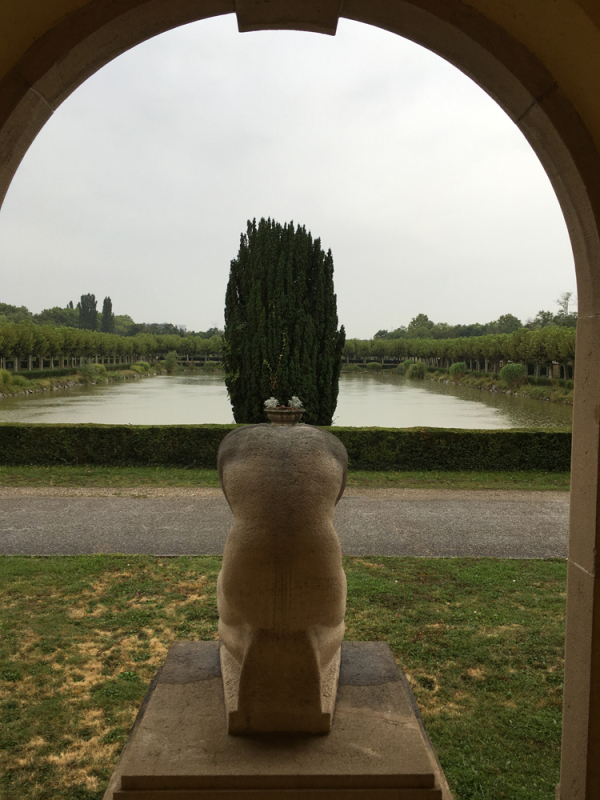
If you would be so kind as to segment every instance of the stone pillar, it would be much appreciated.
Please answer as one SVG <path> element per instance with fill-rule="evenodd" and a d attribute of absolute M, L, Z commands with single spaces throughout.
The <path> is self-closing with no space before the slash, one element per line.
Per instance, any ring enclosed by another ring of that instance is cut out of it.
<path fill-rule="evenodd" d="M 600 797 L 600 584 L 598 576 L 598 560 L 600 553 L 600 315 L 583 313 L 578 321 L 573 430 L 573 450 L 567 604 L 561 781 L 557 791 L 558 800 L 595 800 Z"/>

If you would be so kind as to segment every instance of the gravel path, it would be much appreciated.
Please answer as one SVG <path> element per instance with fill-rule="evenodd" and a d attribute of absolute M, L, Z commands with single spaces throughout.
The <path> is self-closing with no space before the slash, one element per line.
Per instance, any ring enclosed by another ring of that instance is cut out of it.
<path fill-rule="evenodd" d="M 344 552 L 349 555 L 398 555 L 444 557 L 459 556 L 515 558 L 567 558 L 569 495 L 565 492 L 463 491 L 403 489 L 347 489 L 336 510 L 335 524 Z M 33 488 L 0 488 L 0 554 L 71 555 L 98 553 L 143 553 L 166 555 L 221 554 L 231 523 L 231 513 L 220 489 L 152 488 L 124 489 L 39 487 Z"/>

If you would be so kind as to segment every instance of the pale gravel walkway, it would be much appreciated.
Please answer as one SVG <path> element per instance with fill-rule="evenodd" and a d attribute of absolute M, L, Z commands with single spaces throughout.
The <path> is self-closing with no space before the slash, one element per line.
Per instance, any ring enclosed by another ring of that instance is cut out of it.
<path fill-rule="evenodd" d="M 219 488 L 141 487 L 131 488 L 59 487 L 0 488 L 0 554 L 65 555 L 120 552 L 168 555 L 221 554 L 231 522 L 231 513 Z M 345 554 L 407 555 L 443 557 L 457 556 L 531 558 L 566 557 L 569 497 L 567 492 L 548 492 L 403 489 L 347 489 L 336 510 L 335 523 Z"/>

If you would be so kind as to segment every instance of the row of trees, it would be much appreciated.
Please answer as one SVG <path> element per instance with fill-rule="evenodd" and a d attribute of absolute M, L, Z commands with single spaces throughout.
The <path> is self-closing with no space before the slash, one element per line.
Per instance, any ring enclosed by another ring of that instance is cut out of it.
<path fill-rule="evenodd" d="M 365 363 L 370 360 L 401 362 L 408 359 L 422 360 L 432 367 L 445 368 L 458 361 L 467 363 L 471 368 L 488 372 L 499 372 L 499 364 L 511 361 L 534 365 L 534 374 L 539 375 L 541 367 L 557 362 L 566 367 L 574 363 L 575 351 L 575 329 L 570 327 L 548 326 L 534 331 L 523 327 L 510 334 L 503 334 L 445 339 L 380 339 L 362 340 L 349 338 L 344 345 L 343 356 L 347 362 L 358 361 Z"/>
<path fill-rule="evenodd" d="M 25 306 L 17 306 L 0 302 L 0 323 L 11 322 L 20 323 L 27 322 L 38 325 L 51 325 L 59 327 L 67 327 L 118 334 L 124 336 L 133 336 L 143 333 L 155 335 L 198 336 L 205 339 L 223 335 L 223 331 L 215 327 L 202 331 L 187 331 L 185 327 L 167 323 L 137 323 L 128 315 L 114 315 L 111 298 L 107 296 L 103 302 L 102 311 L 98 311 L 95 294 L 82 295 L 76 306 L 71 300 L 65 307 L 54 307 L 46 309 L 35 315 Z"/>
<path fill-rule="evenodd" d="M 39 325 L 55 325 L 63 327 L 79 328 L 93 331 L 98 330 L 108 333 L 115 333 L 115 316 L 112 309 L 112 302 L 110 297 L 104 298 L 102 312 L 97 311 L 97 301 L 94 294 L 82 295 L 76 307 L 71 300 L 64 308 L 57 307 L 50 309 L 46 309 L 38 314 L 33 314 L 24 306 L 19 307 L 5 303 L 0 303 L 0 323 L 7 322 L 21 323 L 26 322 Z"/>
<path fill-rule="evenodd" d="M 153 360 L 161 358 L 170 351 L 176 351 L 180 357 L 189 359 L 202 357 L 206 360 L 211 356 L 222 357 L 223 338 L 215 335 L 209 339 L 198 336 L 189 336 L 140 334 L 130 337 L 96 331 L 66 327 L 36 325 L 29 322 L 22 323 L 0 322 L 0 368 L 6 368 L 6 361 L 12 361 L 14 370 L 19 370 L 22 361 L 28 361 L 28 368 L 44 368 L 47 361 L 49 368 L 71 366 L 74 361 L 91 360 L 102 363 L 108 362 L 132 363 L 137 360 Z"/>
<path fill-rule="evenodd" d="M 346 363 L 373 361 L 399 363 L 407 359 L 422 360 L 432 367 L 445 368 L 458 361 L 464 361 L 473 369 L 497 372 L 501 363 L 512 361 L 533 365 L 535 374 L 539 374 L 541 367 L 557 362 L 566 367 L 574 364 L 575 350 L 575 329 L 550 326 L 533 331 L 523 328 L 514 333 L 450 339 L 373 339 L 369 340 L 347 339 L 343 345 L 342 356 Z M 30 323 L 0 323 L 0 364 L 3 368 L 7 361 L 14 361 L 14 369 L 19 369 L 21 360 L 26 360 L 40 369 L 47 360 L 49 366 L 63 366 L 63 362 L 75 359 L 110 360 L 118 359 L 127 363 L 140 359 L 149 360 L 161 358 L 168 352 L 175 351 L 180 358 L 189 360 L 198 358 L 223 357 L 224 339 L 216 334 L 209 339 L 199 336 L 190 336 L 139 334 L 132 337 L 64 327 L 34 325 Z M 279 341 L 274 343 L 275 348 L 282 345 Z M 270 390 L 270 383 L 262 393 Z M 269 368 L 264 364 L 269 379 Z M 275 352 L 275 363 L 279 352 Z"/>
<path fill-rule="evenodd" d="M 82 296 L 77 306 L 80 329 L 95 331 L 100 327 L 101 332 L 110 333 L 115 333 L 115 320 L 112 308 L 112 302 L 110 297 L 104 297 L 102 313 L 99 327 L 98 322 L 97 302 L 94 294 L 87 294 Z M 68 305 L 73 309 L 73 302 Z"/>
<path fill-rule="evenodd" d="M 524 323 L 514 315 L 508 314 L 501 315 L 498 319 L 483 324 L 479 323 L 450 325 L 443 322 L 436 323 L 423 313 L 417 314 L 407 326 L 403 326 L 391 331 L 384 329 L 378 331 L 375 335 L 374 339 L 393 339 L 404 338 L 439 339 L 460 338 L 493 334 L 510 334 L 522 328 L 537 330 L 545 327 L 552 326 L 575 328 L 577 321 L 577 312 L 569 310 L 572 296 L 572 292 L 563 292 L 556 301 L 558 308 L 557 312 L 541 310 L 535 316 Z"/>

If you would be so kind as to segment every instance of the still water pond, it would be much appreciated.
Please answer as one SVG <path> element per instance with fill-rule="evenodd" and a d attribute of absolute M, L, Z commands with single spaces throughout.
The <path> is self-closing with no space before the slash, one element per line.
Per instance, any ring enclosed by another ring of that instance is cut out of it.
<path fill-rule="evenodd" d="M 366 374 L 348 374 L 341 375 L 339 397 L 334 424 L 341 426 L 413 427 L 418 426 L 482 429 L 529 427 L 570 427 L 572 408 L 568 406 L 518 398 L 427 381 L 410 381 L 394 373 Z M 122 383 L 76 388 L 15 398 L 0 398 L 0 422 L 49 423 L 158 424 L 232 423 L 233 417 L 223 378 L 215 375 L 158 376 Z"/>

